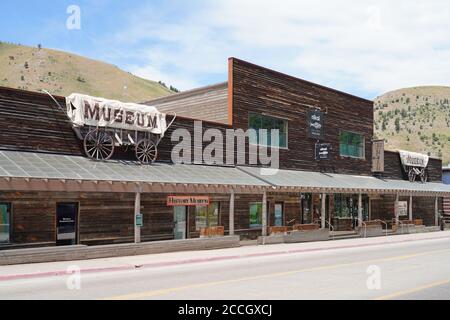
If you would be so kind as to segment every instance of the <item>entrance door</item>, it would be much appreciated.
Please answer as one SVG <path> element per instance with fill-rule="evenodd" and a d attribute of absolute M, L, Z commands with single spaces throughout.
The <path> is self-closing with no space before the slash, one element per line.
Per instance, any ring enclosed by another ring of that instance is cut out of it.
<path fill-rule="evenodd" d="M 283 204 L 281 203 L 275 203 L 274 210 L 274 215 L 275 219 L 274 224 L 276 226 L 283 226 Z"/>
<path fill-rule="evenodd" d="M 186 239 L 187 227 L 187 222 L 186 224 L 187 216 L 187 207 L 185 206 L 175 206 L 174 209 L 174 236 L 175 240 L 182 239 Z"/>
<path fill-rule="evenodd" d="M 57 220 L 57 246 L 69 245 L 73 245 L 77 244 L 77 233 L 78 229 L 77 225 L 78 211 L 78 203 L 58 203 L 57 206 L 56 218 Z"/>

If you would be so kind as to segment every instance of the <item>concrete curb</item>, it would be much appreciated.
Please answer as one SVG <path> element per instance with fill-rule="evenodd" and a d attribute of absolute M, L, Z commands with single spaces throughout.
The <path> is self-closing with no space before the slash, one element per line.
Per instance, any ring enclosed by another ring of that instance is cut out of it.
<path fill-rule="evenodd" d="M 262 253 L 253 253 L 238 255 L 232 255 L 216 257 L 210 257 L 204 258 L 164 261 L 139 265 L 127 265 L 111 267 L 102 267 L 81 269 L 79 273 L 91 273 L 112 272 L 151 268 L 166 267 L 180 265 L 202 263 L 219 261 L 234 260 L 249 258 L 272 256 L 299 253 L 316 252 L 339 249 L 359 248 L 364 247 L 370 247 L 389 244 L 395 244 L 428 240 L 450 239 L 450 236 L 443 236 L 441 237 L 432 237 L 417 239 L 408 239 L 385 242 L 373 243 L 368 243 L 336 246 L 319 248 L 314 248 L 287 250 L 266 252 Z M 0 281 L 6 281 L 28 279 L 59 276 L 66 276 L 74 274 L 70 272 L 60 270 L 56 271 L 49 271 L 34 273 L 22 274 L 0 275 Z"/>

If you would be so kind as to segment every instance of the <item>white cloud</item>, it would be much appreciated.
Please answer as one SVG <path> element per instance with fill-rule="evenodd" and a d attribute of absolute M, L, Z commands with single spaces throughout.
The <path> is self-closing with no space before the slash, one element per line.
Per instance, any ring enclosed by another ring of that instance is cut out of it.
<path fill-rule="evenodd" d="M 370 97 L 399 87 L 434 84 L 448 85 L 450 80 L 450 20 L 447 16 L 450 4 L 445 0 L 423 1 L 309 1 L 287 0 L 274 1 L 262 0 L 216 0 L 212 1 L 195 2 L 195 6 L 185 2 L 171 2 L 165 8 L 152 6 L 143 8 L 130 22 L 130 27 L 114 38 L 120 45 L 138 45 L 142 50 L 141 63 L 130 66 L 131 71 L 140 75 L 151 77 L 156 74 L 162 80 L 184 89 L 226 79 L 227 57 L 235 56 L 297 76 L 339 89 Z"/>

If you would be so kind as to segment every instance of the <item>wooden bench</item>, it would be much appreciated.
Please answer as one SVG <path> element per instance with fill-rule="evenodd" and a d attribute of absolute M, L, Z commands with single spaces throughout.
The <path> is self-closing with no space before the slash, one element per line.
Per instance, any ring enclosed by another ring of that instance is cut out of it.
<path fill-rule="evenodd" d="M 293 226 L 293 231 L 307 231 L 316 230 L 320 229 L 320 225 L 316 224 L 297 224 Z"/>
<path fill-rule="evenodd" d="M 285 226 L 271 226 L 273 227 L 269 227 L 268 230 L 269 235 L 282 234 L 288 233 L 287 232 L 292 230 L 292 228 Z"/>
<path fill-rule="evenodd" d="M 200 238 L 222 237 L 224 236 L 224 227 L 222 226 L 216 226 L 218 227 L 213 227 L 201 228 L 200 231 Z"/>

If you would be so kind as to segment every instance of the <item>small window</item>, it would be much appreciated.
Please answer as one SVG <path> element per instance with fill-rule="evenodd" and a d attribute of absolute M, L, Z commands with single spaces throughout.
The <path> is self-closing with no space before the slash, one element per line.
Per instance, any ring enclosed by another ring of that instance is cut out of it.
<path fill-rule="evenodd" d="M 340 155 L 344 157 L 350 157 L 364 159 L 365 157 L 365 140 L 363 135 L 345 131 L 341 131 L 340 136 Z"/>
<path fill-rule="evenodd" d="M 258 202 L 259 203 L 251 203 L 250 206 L 250 228 L 258 228 L 262 227 L 262 203 Z"/>
<path fill-rule="evenodd" d="M 254 135 L 250 135 L 249 139 L 251 144 L 276 147 L 287 148 L 287 132 L 288 127 L 287 120 L 271 117 L 255 113 L 249 113 L 249 129 L 252 129 L 256 131 Z M 279 141 L 272 141 L 271 136 L 271 130 L 276 130 L 275 129 L 279 130 Z M 265 134 L 259 131 L 263 129 L 268 130 Z"/>
<path fill-rule="evenodd" d="M 0 203 L 0 244 L 10 243 L 11 239 L 11 205 L 8 203 Z"/>
<path fill-rule="evenodd" d="M 197 206 L 196 209 L 196 229 L 198 232 L 202 228 L 211 227 L 215 227 L 219 225 L 219 203 L 217 202 L 213 202 L 208 206 Z"/>

